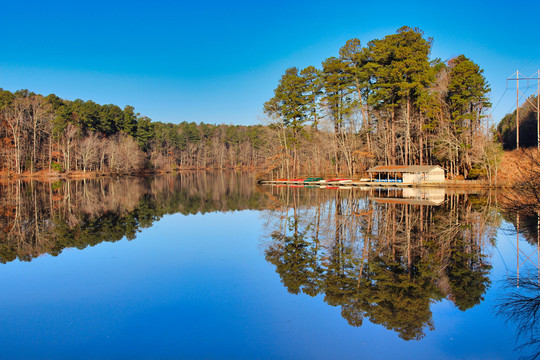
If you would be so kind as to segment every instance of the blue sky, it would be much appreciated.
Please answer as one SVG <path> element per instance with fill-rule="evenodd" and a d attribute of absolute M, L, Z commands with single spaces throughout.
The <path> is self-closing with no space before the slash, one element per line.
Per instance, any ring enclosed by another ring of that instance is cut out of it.
<path fill-rule="evenodd" d="M 23 88 L 44 94 L 54 93 L 62 98 L 92 100 L 102 104 L 133 105 L 138 112 L 156 121 L 175 122 L 187 121 L 235 124 L 253 124 L 263 122 L 262 104 L 271 97 L 281 74 L 289 67 L 318 66 L 325 58 L 337 55 L 340 47 L 350 38 L 359 38 L 363 43 L 393 33 L 403 25 L 422 28 L 426 35 L 434 38 L 433 57 L 447 59 L 463 53 L 481 66 L 492 88 L 493 116 L 496 121 L 515 106 L 515 85 L 506 91 L 506 78 L 519 69 L 522 74 L 531 75 L 540 68 L 539 23 L 540 1 L 503 2 L 499 1 L 442 1 L 420 2 L 390 1 L 381 2 L 345 1 L 258 2 L 254 1 L 203 2 L 129 1 L 100 1 L 2 2 L 0 13 L 0 87 L 12 91 Z M 536 88 L 527 89 L 530 95 Z"/>

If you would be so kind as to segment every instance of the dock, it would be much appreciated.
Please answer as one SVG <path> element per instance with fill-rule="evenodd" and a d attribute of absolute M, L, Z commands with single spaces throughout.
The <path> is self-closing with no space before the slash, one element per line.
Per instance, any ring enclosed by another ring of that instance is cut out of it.
<path fill-rule="evenodd" d="M 266 185 L 297 187 L 342 188 L 362 188 L 366 189 L 375 188 L 384 188 L 388 189 L 397 188 L 418 188 L 422 187 L 441 188 L 494 188 L 493 184 L 489 184 L 481 181 L 473 180 L 448 180 L 445 175 L 445 171 L 441 166 L 435 165 L 378 165 L 367 170 L 369 177 L 363 176 L 358 180 L 354 180 L 350 178 L 331 178 L 326 180 L 321 177 L 313 177 L 289 179 L 284 178 L 273 180 L 260 180 L 259 184 Z"/>
<path fill-rule="evenodd" d="M 260 184 L 265 185 L 279 185 L 297 187 L 297 186 L 308 187 L 333 188 L 331 187 L 339 188 L 362 187 L 383 187 L 392 188 L 415 187 L 424 185 L 426 184 L 419 184 L 396 182 L 381 182 L 375 181 L 371 182 L 359 181 L 344 182 L 318 181 L 311 182 L 290 180 L 283 180 L 279 181 L 273 180 L 268 180 L 264 181 L 261 181 Z M 440 184 L 444 187 L 444 182 Z M 434 184 L 429 184 L 432 186 Z"/>
<path fill-rule="evenodd" d="M 471 180 L 462 180 L 458 181 L 452 180 L 446 180 L 443 182 L 415 182 L 417 183 L 374 181 L 355 181 L 347 182 L 313 181 L 279 180 L 261 180 L 258 184 L 265 185 L 299 187 L 308 187 L 344 189 L 351 188 L 362 188 L 366 190 L 370 188 L 451 188 L 474 188 L 478 189 L 487 188 L 494 188 L 495 186 L 487 184 L 483 182 Z"/>

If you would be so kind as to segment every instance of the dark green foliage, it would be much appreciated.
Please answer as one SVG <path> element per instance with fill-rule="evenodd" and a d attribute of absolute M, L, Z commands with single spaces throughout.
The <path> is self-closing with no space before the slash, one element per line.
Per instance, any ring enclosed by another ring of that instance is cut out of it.
<path fill-rule="evenodd" d="M 299 71 L 295 66 L 286 70 L 285 74 L 282 76 L 278 85 L 274 92 L 277 105 L 277 113 L 282 118 L 284 126 L 291 127 L 295 132 L 299 131 L 306 120 L 305 114 L 307 105 L 304 95 L 304 79 L 300 76 Z"/>
<path fill-rule="evenodd" d="M 53 162 L 51 165 L 52 170 L 56 171 L 57 172 L 63 172 L 64 170 L 61 164 L 57 163 L 58 162 Z"/>
<path fill-rule="evenodd" d="M 4 90 L 0 88 L 0 110 L 4 109 L 12 103 L 15 97 L 12 93 L 6 90 Z"/>
<path fill-rule="evenodd" d="M 450 260 L 450 265 L 447 271 L 454 302 L 459 309 L 463 311 L 469 309 L 478 304 L 483 300 L 483 295 L 489 286 L 490 281 L 487 275 L 492 266 L 488 266 L 483 260 L 482 257 L 475 253 L 466 253 L 463 245 L 459 244 L 453 248 Z M 463 244 L 463 240 L 456 239 Z"/>
<path fill-rule="evenodd" d="M 120 129 L 132 136 L 136 136 L 137 132 L 137 119 L 139 115 L 134 112 L 134 106 L 126 105 L 123 110 L 123 116 L 122 120 L 120 124 Z"/>
<path fill-rule="evenodd" d="M 447 97 L 452 121 L 456 124 L 458 131 L 462 131 L 472 126 L 482 118 L 483 111 L 487 108 L 491 106 L 487 96 L 490 91 L 490 88 L 483 75 L 483 71 L 479 66 L 463 55 L 458 56 L 449 62 L 450 74 L 450 80 Z"/>
<path fill-rule="evenodd" d="M 537 114 L 532 104 L 537 105 L 537 97 L 530 97 L 520 108 L 520 147 L 524 147 L 524 148 L 537 146 Z M 505 150 L 511 150 L 516 148 L 516 116 L 517 112 L 515 110 L 511 113 L 506 115 L 500 122 L 497 127 L 497 134 Z"/>
<path fill-rule="evenodd" d="M 280 275 L 282 281 L 288 292 L 294 294 L 305 293 L 311 296 L 316 296 L 320 291 L 320 276 L 322 272 L 317 262 L 317 258 L 316 243 L 308 241 L 306 237 L 306 233 L 298 230 L 299 223 L 292 222 L 289 229 L 293 234 L 288 236 L 277 233 L 272 234 L 272 238 L 282 245 L 277 248 L 271 248 L 266 251 L 266 260 L 275 265 L 277 271 Z"/>
<path fill-rule="evenodd" d="M 136 138 L 139 145 L 145 152 L 148 148 L 150 140 L 152 139 L 154 134 L 153 131 L 153 125 L 150 118 L 146 117 L 141 117 L 138 121 L 136 128 L 137 129 L 136 134 Z"/>
<path fill-rule="evenodd" d="M 394 108 L 406 101 L 412 99 L 413 103 L 434 80 L 434 73 L 429 61 L 432 39 L 424 39 L 423 34 L 419 29 L 412 29 L 408 27 L 401 27 L 396 34 L 390 35 L 381 40 L 373 40 L 368 45 L 368 59 L 370 63 L 371 103 L 377 106 L 386 106 Z"/>
<path fill-rule="evenodd" d="M 51 94 L 45 97 L 45 101 L 52 105 L 53 110 L 56 111 L 62 106 L 64 105 L 64 100 L 54 94 Z"/>
<path fill-rule="evenodd" d="M 352 74 L 347 69 L 346 63 L 337 57 L 332 57 L 325 60 L 322 64 L 323 68 L 321 74 L 324 91 L 323 100 L 327 106 L 337 134 L 340 130 L 344 117 L 348 116 L 352 111 L 356 103 L 353 94 L 353 89 L 350 87 L 353 80 Z"/>
<path fill-rule="evenodd" d="M 119 125 L 122 125 L 124 121 L 124 114 L 120 108 L 120 107 L 111 104 L 102 106 L 101 110 L 98 116 L 100 120 L 99 123 L 100 132 L 104 133 L 105 135 L 109 135 L 117 133 L 119 129 Z"/>
<path fill-rule="evenodd" d="M 179 131 L 182 137 L 182 140 L 184 144 L 191 143 L 196 143 L 201 140 L 201 133 L 196 123 L 192 122 L 191 123 L 183 122 L 179 124 Z"/>
<path fill-rule="evenodd" d="M 33 95 L 35 95 L 35 93 L 31 92 L 27 89 L 20 89 L 22 90 L 18 90 L 14 92 L 15 97 L 23 98 L 27 98 Z"/>
<path fill-rule="evenodd" d="M 319 114 L 319 100 L 323 93 L 323 86 L 320 71 L 313 66 L 309 66 L 301 70 L 300 74 L 302 81 L 302 101 L 304 104 L 303 111 L 304 109 L 304 117 L 312 126 L 316 128 L 318 124 L 320 115 Z"/>

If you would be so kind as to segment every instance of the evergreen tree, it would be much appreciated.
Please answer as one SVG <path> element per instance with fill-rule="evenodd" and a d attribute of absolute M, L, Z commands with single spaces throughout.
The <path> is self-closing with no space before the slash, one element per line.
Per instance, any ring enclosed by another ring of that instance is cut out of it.
<path fill-rule="evenodd" d="M 132 136 L 136 136 L 137 132 L 137 117 L 139 114 L 134 112 L 134 106 L 126 105 L 123 110 L 123 117 L 121 120 L 121 124 L 119 124 L 119 127 L 128 134 Z"/>
<path fill-rule="evenodd" d="M 357 102 L 356 102 L 350 85 L 352 84 L 352 76 L 347 70 L 347 66 L 345 62 L 336 57 L 332 57 L 325 60 L 322 64 L 323 68 L 321 73 L 324 90 L 323 100 L 328 112 L 330 118 L 334 126 L 334 130 L 336 134 L 340 134 L 343 123 L 345 117 L 351 114 Z"/>

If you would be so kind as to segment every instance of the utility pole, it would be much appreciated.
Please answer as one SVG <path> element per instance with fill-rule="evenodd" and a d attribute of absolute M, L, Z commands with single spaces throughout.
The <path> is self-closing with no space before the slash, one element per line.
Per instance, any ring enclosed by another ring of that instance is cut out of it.
<path fill-rule="evenodd" d="M 517 286 L 519 289 L 519 281 L 520 259 L 519 240 L 520 221 L 520 217 L 518 212 L 517 214 L 517 227 L 516 244 L 517 264 L 517 275 L 516 273 Z"/>
<path fill-rule="evenodd" d="M 520 76 L 519 70 L 510 77 L 506 79 L 508 85 L 508 81 L 516 81 L 516 148 L 519 149 L 520 147 L 519 124 L 519 105 L 520 95 L 525 97 L 523 93 L 519 89 L 519 85 L 520 81 L 527 81 L 527 85 L 530 80 L 537 80 L 537 90 L 536 94 L 537 98 L 537 102 L 535 105 L 529 98 L 525 98 L 526 102 L 530 102 L 529 103 L 537 113 L 537 147 L 540 151 L 540 69 L 530 77 L 526 77 Z"/>
<path fill-rule="evenodd" d="M 517 101 L 516 108 L 516 149 L 519 150 L 519 103 L 519 71 L 516 71 L 516 80 L 517 86 L 516 97 Z"/>

